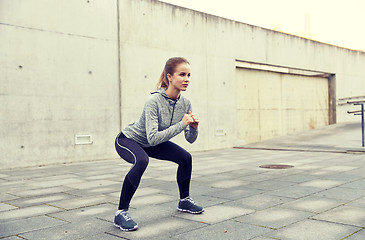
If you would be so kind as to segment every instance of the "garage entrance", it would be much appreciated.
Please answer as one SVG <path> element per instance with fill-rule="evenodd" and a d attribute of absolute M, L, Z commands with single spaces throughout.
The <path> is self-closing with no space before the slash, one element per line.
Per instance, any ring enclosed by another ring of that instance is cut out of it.
<path fill-rule="evenodd" d="M 329 118 L 329 112 L 330 108 L 329 101 L 329 81 L 328 77 L 322 76 L 318 73 L 310 75 L 303 75 L 286 72 L 282 68 L 256 69 L 241 67 L 236 64 L 237 102 L 237 139 L 246 143 L 251 143 L 289 134 L 316 128 L 327 125 L 331 122 Z"/>

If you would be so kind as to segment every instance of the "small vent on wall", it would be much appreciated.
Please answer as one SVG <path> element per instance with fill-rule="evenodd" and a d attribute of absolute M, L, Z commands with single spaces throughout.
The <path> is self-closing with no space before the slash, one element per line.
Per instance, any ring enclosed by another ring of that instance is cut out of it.
<path fill-rule="evenodd" d="M 216 129 L 215 132 L 215 136 L 225 136 L 226 134 L 224 129 Z"/>
<path fill-rule="evenodd" d="M 90 135 L 75 135 L 75 145 L 91 144 L 92 144 L 92 136 Z"/>

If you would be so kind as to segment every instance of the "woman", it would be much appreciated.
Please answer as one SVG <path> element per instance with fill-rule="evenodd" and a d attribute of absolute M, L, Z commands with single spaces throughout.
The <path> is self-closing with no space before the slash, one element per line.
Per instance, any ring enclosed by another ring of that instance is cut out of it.
<path fill-rule="evenodd" d="M 145 104 L 141 117 L 134 123 L 123 129 L 116 139 L 115 144 L 116 149 L 120 157 L 133 165 L 125 177 L 122 188 L 118 210 L 115 216 L 114 225 L 124 231 L 130 231 L 135 230 L 139 227 L 131 218 L 128 211 L 129 205 L 132 198 L 139 185 L 141 178 L 149 162 L 149 157 L 158 159 L 171 161 L 178 164 L 177 175 L 177 180 L 180 196 L 180 200 L 177 207 L 179 211 L 197 214 L 204 212 L 203 208 L 195 204 L 193 200 L 189 197 L 189 190 L 192 168 L 192 157 L 187 151 L 169 140 L 184 130 L 186 140 L 191 143 L 195 141 L 198 135 L 198 130 L 199 120 L 197 116 L 191 113 L 191 106 L 190 101 L 181 95 L 181 91 L 186 91 L 190 81 L 190 64 L 185 58 L 178 57 L 168 59 L 158 83 L 159 89 L 152 94 Z"/>

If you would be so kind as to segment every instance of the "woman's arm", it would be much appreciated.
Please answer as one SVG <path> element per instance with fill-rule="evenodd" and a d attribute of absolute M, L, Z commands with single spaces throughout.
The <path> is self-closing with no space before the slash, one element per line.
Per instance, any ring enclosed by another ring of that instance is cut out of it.
<path fill-rule="evenodd" d="M 149 143 L 151 146 L 155 146 L 159 144 L 167 141 L 177 135 L 185 129 L 187 128 L 183 121 L 181 121 L 175 124 L 164 130 L 160 131 L 158 129 L 158 112 L 157 103 L 152 101 L 151 102 L 147 102 L 145 108 L 145 115 L 146 129 L 147 139 Z"/>
<path fill-rule="evenodd" d="M 192 119 L 193 120 L 185 130 L 185 138 L 188 142 L 192 144 L 197 139 L 198 135 L 198 127 L 199 121 L 198 117 L 194 114 L 191 113 L 192 107 L 191 109 L 191 105 L 189 102 L 189 115 Z"/>

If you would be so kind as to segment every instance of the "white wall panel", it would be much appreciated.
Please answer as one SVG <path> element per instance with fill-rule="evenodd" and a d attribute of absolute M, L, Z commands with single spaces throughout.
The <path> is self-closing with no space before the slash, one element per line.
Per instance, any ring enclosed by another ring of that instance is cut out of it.
<path fill-rule="evenodd" d="M 329 109 L 328 101 L 329 97 L 328 92 L 328 79 L 326 78 L 304 76 L 241 68 L 237 68 L 236 72 L 237 90 L 237 135 L 238 141 L 249 143 L 260 141 L 284 135 L 316 128 L 323 126 L 328 125 Z"/>

